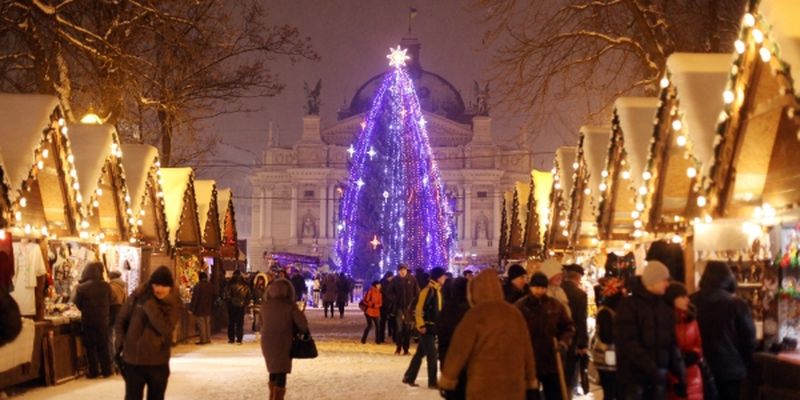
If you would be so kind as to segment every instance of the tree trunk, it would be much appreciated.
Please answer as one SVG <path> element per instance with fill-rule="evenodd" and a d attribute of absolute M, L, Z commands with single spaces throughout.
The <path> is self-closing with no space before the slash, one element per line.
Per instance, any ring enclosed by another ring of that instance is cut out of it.
<path fill-rule="evenodd" d="M 160 160 L 162 167 L 171 167 L 171 152 L 172 148 L 171 137 L 172 129 L 171 116 L 165 110 L 158 110 L 158 116 L 160 125 L 161 147 L 161 151 Z"/>

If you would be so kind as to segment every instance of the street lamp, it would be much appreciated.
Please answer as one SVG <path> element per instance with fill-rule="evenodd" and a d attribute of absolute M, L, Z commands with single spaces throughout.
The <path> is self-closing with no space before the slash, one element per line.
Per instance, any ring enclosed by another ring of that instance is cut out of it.
<path fill-rule="evenodd" d="M 93 107 L 90 106 L 90 107 L 87 113 L 81 118 L 80 122 L 84 124 L 102 124 L 103 120 L 95 113 L 94 112 Z"/>

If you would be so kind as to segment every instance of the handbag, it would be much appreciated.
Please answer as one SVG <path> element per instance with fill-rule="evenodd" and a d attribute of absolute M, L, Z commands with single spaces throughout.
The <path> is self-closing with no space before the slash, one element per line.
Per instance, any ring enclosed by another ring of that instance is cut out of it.
<path fill-rule="evenodd" d="M 318 351 L 314 340 L 311 336 L 309 331 L 305 333 L 297 333 L 293 336 L 290 353 L 290 357 L 294 359 L 312 359 L 318 357 Z"/>
<path fill-rule="evenodd" d="M 708 364 L 705 359 L 700 359 L 698 363 L 701 372 L 703 388 L 703 396 L 704 400 L 717 400 L 719 397 L 717 386 L 713 375 Z"/>

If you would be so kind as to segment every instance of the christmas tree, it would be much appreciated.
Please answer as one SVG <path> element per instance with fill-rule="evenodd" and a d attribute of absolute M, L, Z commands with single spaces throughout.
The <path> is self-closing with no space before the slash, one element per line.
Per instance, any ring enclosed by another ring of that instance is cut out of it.
<path fill-rule="evenodd" d="M 340 269 L 361 278 L 371 279 L 403 262 L 413 269 L 418 268 L 448 267 L 452 242 L 452 215 L 437 166 L 433 158 L 418 98 L 411 79 L 403 68 L 408 57 L 398 46 L 388 57 L 393 69 L 387 72 L 361 127 L 356 143 L 347 150 L 350 155 L 349 178 L 341 205 L 336 252 Z"/>

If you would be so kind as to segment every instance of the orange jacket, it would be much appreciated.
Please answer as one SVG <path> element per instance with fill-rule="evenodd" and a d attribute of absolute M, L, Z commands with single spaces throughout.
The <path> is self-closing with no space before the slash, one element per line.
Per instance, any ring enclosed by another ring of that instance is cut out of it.
<path fill-rule="evenodd" d="M 373 317 L 379 317 L 382 304 L 382 295 L 380 290 L 375 287 L 372 287 L 365 296 L 364 300 L 367 305 L 367 309 L 365 312 L 368 316 Z"/>

